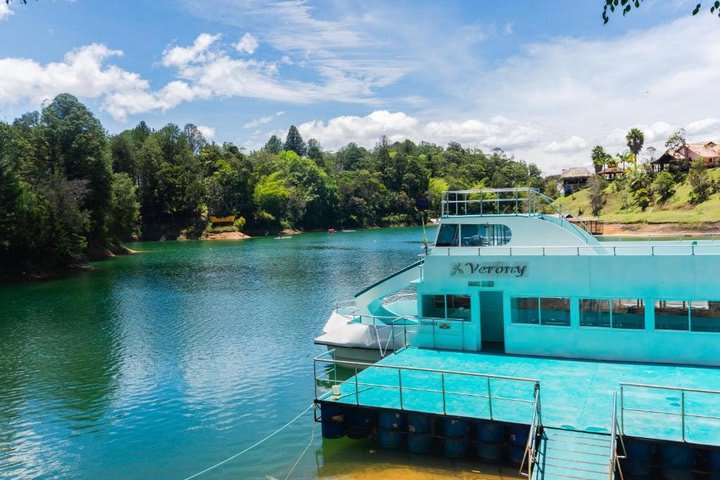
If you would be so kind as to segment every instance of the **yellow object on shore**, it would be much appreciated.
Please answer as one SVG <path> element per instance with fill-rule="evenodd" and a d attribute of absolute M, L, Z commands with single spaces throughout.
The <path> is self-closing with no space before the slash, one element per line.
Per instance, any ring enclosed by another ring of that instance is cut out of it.
<path fill-rule="evenodd" d="M 210 222 L 214 224 L 221 223 L 232 223 L 235 221 L 236 217 L 235 215 L 227 215 L 229 216 L 222 217 L 210 216 Z"/>

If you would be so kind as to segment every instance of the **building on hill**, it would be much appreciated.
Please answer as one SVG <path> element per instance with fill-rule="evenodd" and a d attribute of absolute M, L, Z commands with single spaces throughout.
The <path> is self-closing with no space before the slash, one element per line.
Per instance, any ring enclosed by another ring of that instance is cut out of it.
<path fill-rule="evenodd" d="M 602 169 L 599 173 L 601 175 L 607 180 L 611 181 L 615 179 L 624 175 L 624 172 L 622 168 L 616 166 L 612 167 L 608 166 Z"/>
<path fill-rule="evenodd" d="M 720 166 L 720 146 L 714 142 L 710 142 L 688 143 L 679 147 L 674 147 L 669 149 L 661 156 L 657 159 L 651 162 L 653 171 L 658 172 L 665 170 L 676 171 L 685 171 L 689 169 L 691 163 L 699 158 L 703 160 L 707 168 L 712 168 Z"/>
<path fill-rule="evenodd" d="M 584 167 L 574 167 L 565 170 L 560 174 L 562 193 L 565 195 L 569 195 L 581 188 L 585 186 L 592 173 Z"/>

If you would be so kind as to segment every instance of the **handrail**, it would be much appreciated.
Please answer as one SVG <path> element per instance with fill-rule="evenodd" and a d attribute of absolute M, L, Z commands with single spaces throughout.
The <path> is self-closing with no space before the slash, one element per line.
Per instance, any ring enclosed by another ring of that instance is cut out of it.
<path fill-rule="evenodd" d="M 447 256 L 616 256 L 631 255 L 654 256 L 684 256 L 707 255 L 720 255 L 720 244 L 713 242 L 712 244 L 664 245 L 660 244 L 616 245 L 609 244 L 577 245 L 529 246 L 497 246 L 475 247 L 462 246 L 442 247 L 433 247 L 431 254 Z"/>
<path fill-rule="evenodd" d="M 538 429 L 542 427 L 540 397 L 540 385 L 538 381 L 535 387 L 533 415 L 531 422 L 528 438 L 523 458 L 520 465 L 519 472 L 520 474 L 529 478 L 532 478 L 532 473 L 536 462 L 537 446 L 537 439 Z M 523 472 L 523 468 L 527 459 L 528 463 L 528 468 L 527 473 Z"/>
<path fill-rule="evenodd" d="M 609 480 L 613 480 L 615 477 L 615 471 L 619 472 L 621 480 L 624 480 L 620 460 L 627 457 L 622 432 L 619 432 L 617 420 L 617 392 L 613 392 L 613 405 L 612 410 L 611 433 L 609 469 Z M 619 437 L 622 450 L 622 455 L 618 455 L 617 448 L 617 438 Z"/>
<path fill-rule="evenodd" d="M 379 285 L 391 279 L 416 267 L 422 266 L 424 259 L 422 259 L 389 275 L 379 280 L 367 287 L 358 292 L 354 296 L 356 298 L 360 296 Z"/>
<path fill-rule="evenodd" d="M 688 413 L 687 408 L 686 395 L 689 393 L 695 393 L 709 395 L 720 396 L 720 390 L 715 390 L 646 384 L 623 382 L 619 384 L 620 388 L 620 433 L 625 436 L 625 422 L 626 412 L 650 413 L 649 414 L 680 416 L 681 425 L 681 438 L 682 442 L 686 442 L 686 430 L 687 418 L 696 418 L 720 421 L 720 416 L 695 413 Z M 625 391 L 627 387 L 654 390 L 672 391 L 680 393 L 680 411 L 657 410 L 650 408 L 634 408 L 625 406 Z"/>
<path fill-rule="evenodd" d="M 335 351 L 331 350 L 314 357 L 313 367 L 315 379 L 315 400 L 325 400 L 329 397 L 335 400 L 355 395 L 355 404 L 360 405 L 359 397 L 362 392 L 375 388 L 384 388 L 398 391 L 400 410 L 404 410 L 404 392 L 413 391 L 436 393 L 441 393 L 443 414 L 448 414 L 448 395 L 454 395 L 473 398 L 487 398 L 489 419 L 494 421 L 493 408 L 493 401 L 501 400 L 529 404 L 534 401 L 522 398 L 504 397 L 493 393 L 492 380 L 510 381 L 534 384 L 537 393 L 539 381 L 535 379 L 469 372 L 395 365 L 376 364 L 363 362 L 353 362 L 324 357 L 334 356 Z M 482 393 L 457 391 L 446 389 L 446 377 L 452 375 L 486 379 L 486 391 Z M 397 371 L 397 384 L 368 383 L 359 379 L 359 371 L 367 367 Z M 407 385 L 403 383 L 403 372 L 421 372 L 432 373 L 440 376 L 441 385 L 440 389 Z M 332 386 L 344 384 L 351 386 L 351 391 L 342 393 L 338 389 L 332 388 L 318 396 L 318 384 L 328 382 Z M 354 371 L 354 377 L 344 381 L 337 379 L 336 370 L 339 365 Z M 325 378 L 318 376 L 318 365 L 323 363 L 333 365 L 333 375 L 330 379 L 330 372 L 326 371 Z"/>

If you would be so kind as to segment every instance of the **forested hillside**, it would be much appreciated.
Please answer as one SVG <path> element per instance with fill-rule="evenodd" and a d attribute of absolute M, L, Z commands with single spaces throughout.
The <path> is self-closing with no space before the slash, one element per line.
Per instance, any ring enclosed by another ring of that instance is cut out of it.
<path fill-rule="evenodd" d="M 208 227 L 209 215 L 236 215 L 235 228 L 258 234 L 271 233 L 286 229 L 354 228 L 420 223 L 419 201 L 428 200 L 432 215 L 442 190 L 478 187 L 546 186 L 538 167 L 514 160 L 498 149 L 489 153 L 452 143 L 445 147 L 422 142 L 418 145 L 410 141 L 390 144 L 384 136 L 372 150 L 350 143 L 336 152 L 326 152 L 313 138 L 305 142 L 295 127 L 290 127 L 285 141 L 273 135 L 262 149 L 248 153 L 231 143 L 209 143 L 193 124 L 181 128 L 171 123 L 155 131 L 144 123 L 115 135 L 108 135 L 96 117 L 72 95 L 60 94 L 40 112 L 27 113 L 10 124 L 0 122 L 0 270 L 24 274 L 59 270 L 121 250 L 121 242 L 132 239 L 148 240 L 199 237 Z M 555 183 L 550 181 L 548 191 L 555 192 Z"/>

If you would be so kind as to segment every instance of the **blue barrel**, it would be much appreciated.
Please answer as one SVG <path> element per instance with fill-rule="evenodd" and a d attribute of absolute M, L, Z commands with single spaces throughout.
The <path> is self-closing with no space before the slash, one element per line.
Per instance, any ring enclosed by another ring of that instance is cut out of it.
<path fill-rule="evenodd" d="M 529 426 L 519 425 L 509 427 L 509 437 L 511 445 L 515 447 L 524 447 L 526 446 L 529 434 Z"/>
<path fill-rule="evenodd" d="M 652 467 L 652 444 L 640 440 L 626 439 L 625 444 L 627 454 L 627 458 L 622 461 L 622 471 L 632 478 L 650 478 Z"/>
<path fill-rule="evenodd" d="M 709 452 L 709 467 L 710 471 L 715 472 L 720 472 L 720 449 L 714 449 Z"/>
<path fill-rule="evenodd" d="M 674 444 L 662 444 L 660 447 L 660 457 L 663 470 L 670 469 L 690 469 L 694 467 L 695 463 L 695 452 L 693 448 L 684 445 Z"/>
<path fill-rule="evenodd" d="M 378 429 L 377 438 L 378 447 L 384 449 L 399 449 L 402 445 L 402 437 L 403 433 L 401 431 L 393 429 L 387 429 L 381 428 Z"/>
<path fill-rule="evenodd" d="M 467 438 L 463 437 L 446 437 L 444 443 L 444 453 L 446 457 L 455 459 L 464 457 L 467 453 L 468 443 Z"/>
<path fill-rule="evenodd" d="M 508 457 L 509 461 L 512 466 L 517 467 L 521 464 L 523 457 L 525 453 L 525 446 L 517 446 L 513 445 L 509 448 Z"/>
<path fill-rule="evenodd" d="M 475 430 L 475 440 L 478 442 L 482 442 L 491 444 L 500 443 L 503 441 L 504 433 L 504 429 L 502 425 L 498 423 L 490 421 L 481 421 L 476 423 Z"/>
<path fill-rule="evenodd" d="M 408 449 L 410 453 L 419 454 L 425 454 L 429 453 L 432 447 L 432 442 L 433 438 L 431 434 L 427 433 L 408 433 Z"/>
<path fill-rule="evenodd" d="M 431 418 L 429 415 L 412 413 L 408 415 L 408 431 L 412 433 L 429 433 L 431 428 Z"/>
<path fill-rule="evenodd" d="M 360 408 L 348 408 L 345 413 L 345 432 L 348 437 L 354 439 L 361 439 L 368 438 L 372 431 L 375 421 L 375 416 L 372 410 Z"/>
<path fill-rule="evenodd" d="M 475 451 L 476 455 L 483 463 L 494 464 L 498 463 L 502 460 L 503 446 L 501 442 L 493 443 L 477 442 L 475 446 Z"/>
<path fill-rule="evenodd" d="M 406 415 L 401 412 L 389 410 L 383 410 L 378 413 L 378 427 L 382 429 L 389 430 L 402 430 L 406 427 L 407 421 Z"/>
<path fill-rule="evenodd" d="M 466 436 L 469 432 L 469 425 L 468 421 L 460 419 L 448 417 L 445 417 L 443 421 L 443 432 L 444 436 L 449 437 L 462 437 Z"/>
<path fill-rule="evenodd" d="M 323 403 L 320 405 L 321 411 L 322 437 L 330 439 L 343 437 L 345 433 L 344 418 L 344 412 L 341 404 Z"/>
<path fill-rule="evenodd" d="M 690 469 L 677 469 L 671 468 L 669 469 L 663 469 L 662 476 L 663 480 L 694 480 L 695 476 L 693 471 Z"/>

